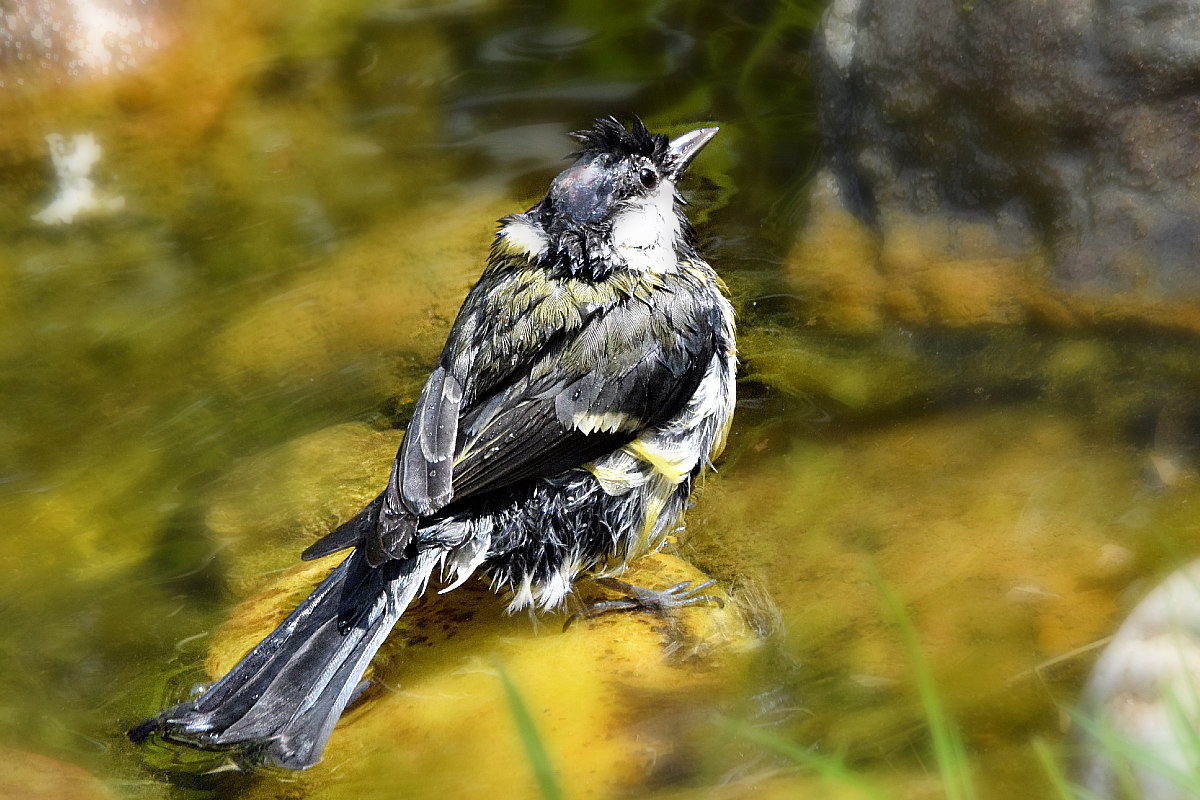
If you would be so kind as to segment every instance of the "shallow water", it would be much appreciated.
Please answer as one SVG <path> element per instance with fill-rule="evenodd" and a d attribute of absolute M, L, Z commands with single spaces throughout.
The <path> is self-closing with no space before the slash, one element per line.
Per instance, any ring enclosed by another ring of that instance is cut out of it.
<path fill-rule="evenodd" d="M 0 697 L 0 740 L 52 796 L 366 796 L 480 794 L 509 785 L 508 771 L 466 785 L 444 754 L 388 771 L 400 761 L 340 764 L 343 778 L 307 775 L 219 784 L 150 769 L 122 731 L 201 680 L 211 632 L 337 517 L 329 497 L 366 480 L 388 466 L 389 428 L 403 422 L 460 300 L 481 266 L 496 218 L 531 204 L 573 146 L 564 134 L 601 115 L 641 115 L 654 130 L 720 124 L 685 188 L 707 254 L 732 288 L 742 336 L 741 402 L 727 457 L 699 493 L 677 552 L 733 591 L 759 642 L 719 690 L 718 710 L 803 747 L 836 754 L 899 797 L 941 796 L 911 661 L 880 586 L 900 596 L 950 716 L 961 729 L 981 797 L 1051 796 L 1029 742 L 1064 742 L 1060 705 L 1072 702 L 1099 641 L 1156 577 L 1195 552 L 1200 531 L 1188 423 L 1192 418 L 1194 341 L 1152 333 L 900 330 L 868 335 L 815 326 L 783 268 L 804 213 L 804 189 L 816 164 L 814 107 L 804 50 L 816 12 L 801 3 L 767 12 L 711 3 L 604 8 L 580 1 L 538 5 L 482 1 L 423 6 L 364 4 L 129 6 L 142 31 L 122 68 L 52 55 L 4 62 L 0 220 L 8 242 L 0 261 L 0 515 L 4 521 Z M 566 795 L 693 796 L 812 789 L 813 777 L 713 722 L 682 715 L 676 757 L 617 778 L 563 785 Z M 63 226 L 33 220 L 57 191 L 45 135 L 92 133 L 104 153 L 91 172 L 103 208 Z M 485 623 L 496 637 L 533 635 L 511 620 Z"/>

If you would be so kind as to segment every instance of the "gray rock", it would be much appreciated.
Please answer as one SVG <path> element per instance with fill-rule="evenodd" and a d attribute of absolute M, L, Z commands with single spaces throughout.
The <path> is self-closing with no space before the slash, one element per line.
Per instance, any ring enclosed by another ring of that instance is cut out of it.
<path fill-rule="evenodd" d="M 1124 798 L 1121 776 L 1126 774 L 1139 791 L 1136 796 L 1161 800 L 1182 800 L 1196 797 L 1200 757 L 1195 748 L 1200 722 L 1200 562 L 1194 562 L 1160 584 L 1130 614 L 1096 663 L 1080 703 L 1085 717 L 1079 780 L 1096 798 Z"/>
<path fill-rule="evenodd" d="M 828 160 L 847 208 L 876 225 L 892 211 L 974 219 L 1002 208 L 1028 223 L 1051 253 L 1053 284 L 1066 292 L 1112 294 L 1132 291 L 1177 300 L 1200 290 L 1200 196 L 1192 188 L 1200 172 L 1200 3 L 1159 0 L 887 0 L 834 0 L 814 38 L 814 57 L 822 96 L 821 119 Z"/>

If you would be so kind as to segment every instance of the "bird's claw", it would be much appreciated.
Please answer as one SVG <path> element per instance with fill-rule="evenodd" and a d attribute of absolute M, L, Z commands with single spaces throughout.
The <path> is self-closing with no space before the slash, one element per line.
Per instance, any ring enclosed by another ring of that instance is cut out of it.
<path fill-rule="evenodd" d="M 648 611 L 664 617 L 669 611 L 680 608 L 711 603 L 723 608 L 725 602 L 719 595 L 706 593 L 705 590 L 713 586 L 715 581 L 710 579 L 693 586 L 691 581 L 683 581 L 663 590 L 654 590 L 634 585 L 612 578 L 600 578 L 596 582 L 623 593 L 624 597 L 596 602 L 572 614 L 565 622 L 563 628 L 564 632 L 578 619 L 588 619 L 610 613 L 623 612 Z"/>

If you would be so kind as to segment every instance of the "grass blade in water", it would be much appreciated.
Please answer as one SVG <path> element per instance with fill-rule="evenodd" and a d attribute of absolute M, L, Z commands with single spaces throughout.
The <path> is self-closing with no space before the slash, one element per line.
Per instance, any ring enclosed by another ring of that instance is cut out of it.
<path fill-rule="evenodd" d="M 533 720 L 520 694 L 502 664 L 498 660 L 495 665 L 505 691 L 519 734 L 540 787 L 543 800 L 561 800 L 562 796 L 555 779 L 553 767 Z"/>

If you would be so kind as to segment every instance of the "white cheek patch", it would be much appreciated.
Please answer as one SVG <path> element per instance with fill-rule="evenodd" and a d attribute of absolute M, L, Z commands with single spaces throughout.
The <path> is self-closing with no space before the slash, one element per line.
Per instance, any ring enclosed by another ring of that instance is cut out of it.
<path fill-rule="evenodd" d="M 674 208 L 674 182 L 663 180 L 653 193 L 630 203 L 614 217 L 612 231 L 612 240 L 617 253 L 623 258 L 630 269 L 659 273 L 676 271 L 674 247 L 681 225 Z"/>
<path fill-rule="evenodd" d="M 548 245 L 548 238 L 539 226 L 523 217 L 517 217 L 506 222 L 500 231 L 501 240 L 511 253 L 538 259 L 546 250 Z"/>

